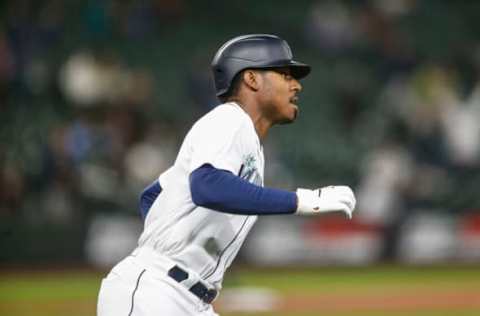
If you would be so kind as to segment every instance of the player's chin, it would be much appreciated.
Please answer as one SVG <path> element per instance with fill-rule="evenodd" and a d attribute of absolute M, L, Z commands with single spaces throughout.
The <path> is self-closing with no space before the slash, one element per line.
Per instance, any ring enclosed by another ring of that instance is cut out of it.
<path fill-rule="evenodd" d="M 293 123 L 296 119 L 299 111 L 298 107 L 295 105 L 291 104 L 291 105 L 288 112 L 285 116 L 279 123 L 281 125 Z"/>

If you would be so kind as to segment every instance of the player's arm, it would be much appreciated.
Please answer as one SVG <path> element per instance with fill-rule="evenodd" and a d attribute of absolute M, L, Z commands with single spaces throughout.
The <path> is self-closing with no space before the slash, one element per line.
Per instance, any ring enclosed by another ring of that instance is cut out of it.
<path fill-rule="evenodd" d="M 355 198 L 350 188 L 343 186 L 333 186 L 315 190 L 299 189 L 295 192 L 278 189 L 262 187 L 251 183 L 233 174 L 229 171 L 218 169 L 209 164 L 205 164 L 192 172 L 189 179 L 192 199 L 196 205 L 227 213 L 250 215 L 301 214 L 309 214 L 336 211 L 344 211 L 350 218 L 355 206 Z"/>

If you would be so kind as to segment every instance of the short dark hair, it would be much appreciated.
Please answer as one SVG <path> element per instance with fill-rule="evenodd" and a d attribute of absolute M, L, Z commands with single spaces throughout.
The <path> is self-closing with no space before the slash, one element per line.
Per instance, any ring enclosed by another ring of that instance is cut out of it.
<path fill-rule="evenodd" d="M 227 102 L 238 93 L 239 88 L 242 80 L 243 74 L 245 70 L 241 71 L 235 75 L 227 92 L 218 97 L 221 102 L 223 103 Z"/>

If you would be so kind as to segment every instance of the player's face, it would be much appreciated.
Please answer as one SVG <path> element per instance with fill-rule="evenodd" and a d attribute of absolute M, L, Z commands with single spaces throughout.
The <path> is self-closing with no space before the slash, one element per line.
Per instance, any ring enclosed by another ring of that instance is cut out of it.
<path fill-rule="evenodd" d="M 293 122 L 296 118 L 298 113 L 298 105 L 297 107 L 298 98 L 297 93 L 303 89 L 299 81 L 292 76 L 289 68 L 279 68 L 277 69 L 269 70 L 265 71 L 263 76 L 262 99 L 264 114 L 275 124 L 285 124 Z"/>

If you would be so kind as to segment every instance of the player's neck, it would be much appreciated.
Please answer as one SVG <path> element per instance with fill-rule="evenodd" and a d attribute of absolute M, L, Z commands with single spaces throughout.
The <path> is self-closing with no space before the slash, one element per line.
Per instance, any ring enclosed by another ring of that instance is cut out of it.
<path fill-rule="evenodd" d="M 263 141 L 266 137 L 270 128 L 271 128 L 273 124 L 263 116 L 261 112 L 258 107 L 254 106 L 254 104 L 249 102 L 242 102 L 239 100 L 231 100 L 236 103 L 237 103 L 242 110 L 250 117 L 253 123 L 256 132 L 260 140 Z"/>
<path fill-rule="evenodd" d="M 261 117 L 262 116 L 258 116 L 255 118 L 251 116 L 257 135 L 262 143 L 267 136 L 269 130 L 272 125 Z"/>

